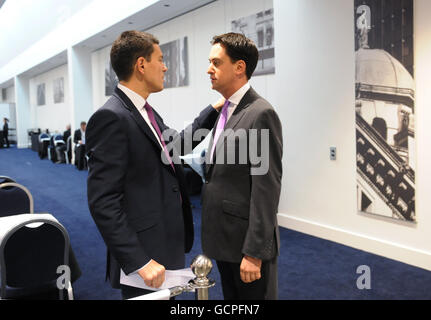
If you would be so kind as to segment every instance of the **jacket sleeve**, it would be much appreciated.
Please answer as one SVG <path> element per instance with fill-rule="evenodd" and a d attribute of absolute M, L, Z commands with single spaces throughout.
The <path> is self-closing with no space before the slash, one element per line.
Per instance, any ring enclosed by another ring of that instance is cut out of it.
<path fill-rule="evenodd" d="M 110 110 L 104 109 L 96 112 L 89 121 L 86 132 L 86 148 L 89 159 L 88 163 L 89 169 L 87 184 L 88 201 L 91 214 L 110 252 L 118 262 L 123 270 L 127 274 L 140 268 L 150 261 L 150 259 L 141 245 L 135 232 L 128 223 L 123 207 L 124 187 L 128 163 L 128 153 L 127 134 L 125 128 L 126 124 L 122 124 L 120 117 Z"/>
<path fill-rule="evenodd" d="M 277 232 L 276 228 L 278 228 L 277 219 L 278 206 L 281 188 L 282 168 L 282 154 L 283 150 L 282 131 L 281 123 L 276 113 L 273 109 L 268 109 L 259 114 L 254 123 L 249 138 L 249 160 L 251 164 L 251 198 L 250 205 L 249 224 L 244 243 L 242 253 L 257 258 L 264 260 L 269 260 L 278 254 Z"/>
<path fill-rule="evenodd" d="M 169 128 L 162 122 L 161 128 L 165 142 L 169 151 L 175 150 L 178 156 L 191 153 L 194 148 L 205 138 L 212 129 L 220 113 L 210 105 L 201 111 L 199 115 L 194 120 L 192 123 L 179 133 L 173 129 Z M 162 121 L 160 115 L 159 117 L 160 121 Z"/>

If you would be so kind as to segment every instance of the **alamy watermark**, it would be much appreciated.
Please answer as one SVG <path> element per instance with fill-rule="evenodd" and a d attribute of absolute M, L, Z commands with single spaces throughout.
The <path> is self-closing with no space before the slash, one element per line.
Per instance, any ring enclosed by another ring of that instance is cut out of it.
<path fill-rule="evenodd" d="M 235 130 L 226 128 L 220 136 L 216 144 L 215 156 L 211 159 L 210 154 L 211 150 L 208 150 L 205 158 L 196 159 L 196 164 L 201 164 L 205 163 L 212 164 L 248 164 L 251 168 L 251 175 L 264 175 L 268 173 L 270 152 L 269 148 L 270 140 L 270 133 L 269 129 L 239 129 Z M 192 153 L 193 149 L 193 142 L 199 142 L 211 132 L 207 129 L 197 129 L 194 133 L 189 129 L 184 130 L 183 137 L 171 128 L 163 132 L 162 136 L 165 141 L 170 141 L 167 145 L 167 151 L 173 155 L 172 160 L 175 164 L 181 164 L 180 155 Z M 165 154 L 162 150 L 161 157 L 163 164 L 170 164 Z"/>
<path fill-rule="evenodd" d="M 361 265 L 357 267 L 356 272 L 356 273 L 361 275 L 357 278 L 356 285 L 359 290 L 365 290 L 363 289 L 370 290 L 371 288 L 371 270 L 369 266 L 365 265 Z"/>
<path fill-rule="evenodd" d="M 58 289 L 60 290 L 65 289 L 69 289 L 71 282 L 71 271 L 69 266 L 65 265 L 61 265 L 57 267 L 56 273 L 61 275 L 57 278 L 56 284 Z"/>

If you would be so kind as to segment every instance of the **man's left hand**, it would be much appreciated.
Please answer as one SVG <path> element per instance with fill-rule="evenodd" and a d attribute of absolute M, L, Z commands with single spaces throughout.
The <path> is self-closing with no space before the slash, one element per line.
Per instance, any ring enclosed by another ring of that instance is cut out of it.
<path fill-rule="evenodd" d="M 225 98 L 221 97 L 223 98 L 221 98 L 216 102 L 212 104 L 213 108 L 216 109 L 219 113 L 223 107 L 225 102 Z"/>
<path fill-rule="evenodd" d="M 262 260 L 257 258 L 255 258 L 248 256 L 244 256 L 241 263 L 240 268 L 240 274 L 241 280 L 245 283 L 250 283 L 261 278 L 261 268 Z"/>

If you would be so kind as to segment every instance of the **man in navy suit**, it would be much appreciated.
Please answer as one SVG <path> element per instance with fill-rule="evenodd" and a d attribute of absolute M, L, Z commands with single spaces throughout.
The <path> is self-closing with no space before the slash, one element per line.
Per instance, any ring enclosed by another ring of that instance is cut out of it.
<path fill-rule="evenodd" d="M 114 42 L 111 51 L 111 64 L 119 79 L 119 83 L 112 97 L 89 120 L 86 132 L 86 148 L 89 159 L 88 194 L 89 207 L 93 218 L 108 248 L 107 274 L 113 287 L 122 289 L 123 300 L 148 292 L 141 289 L 120 285 L 120 269 L 127 275 L 137 272 L 149 287 L 159 288 L 164 281 L 166 269 L 184 269 L 185 253 L 191 250 L 194 235 L 191 205 L 187 194 L 184 174 L 177 154 L 169 154 L 166 145 L 170 142 L 161 133 L 169 129 L 158 114 L 147 102 L 148 95 L 163 90 L 164 74 L 167 70 L 163 60 L 163 56 L 157 39 L 148 33 L 136 31 L 126 31 Z M 192 136 L 197 129 L 212 129 L 218 115 L 217 106 L 207 106 L 188 128 L 174 138 L 183 141 L 185 136 Z M 200 141 L 193 141 L 193 145 L 197 145 Z"/>

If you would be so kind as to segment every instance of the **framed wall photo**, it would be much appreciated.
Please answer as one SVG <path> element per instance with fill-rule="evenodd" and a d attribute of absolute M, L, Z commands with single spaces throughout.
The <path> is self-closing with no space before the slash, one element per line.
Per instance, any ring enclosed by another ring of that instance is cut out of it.
<path fill-rule="evenodd" d="M 415 97 L 413 27 L 413 0 L 396 0 L 392 1 L 370 0 L 354 0 L 355 47 L 356 73 L 355 77 L 356 99 L 355 103 L 356 115 L 357 201 L 358 211 L 405 221 L 416 222 L 415 207 L 415 181 L 416 159 L 415 126 Z"/>
<path fill-rule="evenodd" d="M 54 103 L 63 103 L 64 101 L 64 79 L 62 76 L 61 78 L 55 79 L 53 82 L 53 91 Z"/>
<path fill-rule="evenodd" d="M 183 38 L 179 39 L 160 45 L 160 47 L 163 53 L 164 59 L 165 64 L 168 69 L 165 74 L 165 78 L 164 87 L 167 88 L 181 87 L 189 85 L 188 55 L 188 41 L 187 36 Z"/>
<path fill-rule="evenodd" d="M 258 75 L 275 74 L 275 57 L 274 34 L 274 18 L 273 9 L 269 9 L 249 16 L 234 20 L 231 23 L 232 32 L 241 33 L 255 42 L 259 52 L 259 57 L 258 64 L 254 73 L 254 75 Z"/>
<path fill-rule="evenodd" d="M 45 93 L 45 83 L 44 83 L 37 85 L 37 105 L 40 106 L 44 105 L 46 104 Z"/>

